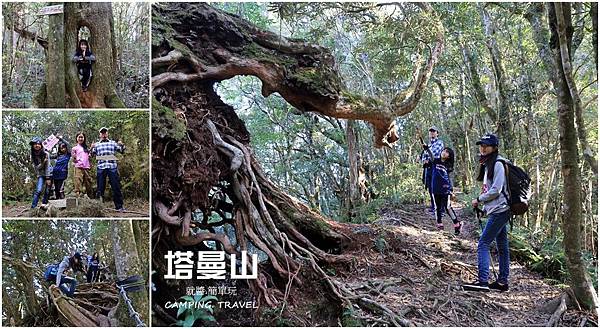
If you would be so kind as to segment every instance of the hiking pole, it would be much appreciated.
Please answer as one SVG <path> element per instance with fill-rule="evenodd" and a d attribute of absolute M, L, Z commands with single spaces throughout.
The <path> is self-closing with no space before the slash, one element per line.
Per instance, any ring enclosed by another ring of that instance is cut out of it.
<path fill-rule="evenodd" d="M 483 213 L 483 210 L 482 210 L 477 207 L 474 208 L 474 209 L 476 216 L 477 220 L 478 220 L 481 231 L 481 234 L 480 237 L 483 233 L 483 226 L 481 216 L 482 218 L 481 214 Z M 492 271 L 497 282 L 498 279 L 498 276 L 496 272 L 494 263 L 493 256 L 491 250 L 489 250 L 490 256 L 490 262 L 492 267 Z"/>

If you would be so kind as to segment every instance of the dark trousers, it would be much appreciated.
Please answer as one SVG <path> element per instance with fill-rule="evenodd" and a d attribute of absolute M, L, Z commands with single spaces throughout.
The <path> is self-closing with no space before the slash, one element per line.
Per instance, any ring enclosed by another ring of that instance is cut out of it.
<path fill-rule="evenodd" d="M 91 81 L 92 71 L 91 72 L 91 67 L 84 66 L 80 66 L 78 70 L 80 75 L 82 76 L 81 82 L 82 86 L 82 88 L 87 88 L 89 85 Z"/>
<path fill-rule="evenodd" d="M 65 198 L 64 187 L 66 179 L 54 179 L 54 181 L 55 195 L 56 199 L 63 199 Z"/>
<path fill-rule="evenodd" d="M 106 178 L 108 177 L 112 192 L 114 204 L 116 209 L 120 209 L 123 208 L 123 199 L 122 194 L 120 188 L 120 180 L 117 168 L 111 169 L 97 169 L 97 192 L 96 197 L 103 197 L 106 185 Z"/>
<path fill-rule="evenodd" d="M 86 275 L 87 283 L 98 282 L 99 282 L 99 274 L 98 267 L 96 266 L 89 266 Z"/>
<path fill-rule="evenodd" d="M 435 214 L 437 223 L 441 225 L 444 211 L 448 214 L 454 224 L 458 222 L 456 214 L 451 206 L 450 200 L 450 195 L 444 194 L 431 194 L 432 196 Z"/>

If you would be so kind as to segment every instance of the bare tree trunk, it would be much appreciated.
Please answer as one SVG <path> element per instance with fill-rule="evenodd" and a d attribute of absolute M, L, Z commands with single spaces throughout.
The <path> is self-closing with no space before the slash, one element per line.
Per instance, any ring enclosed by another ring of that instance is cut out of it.
<path fill-rule="evenodd" d="M 581 182 L 578 161 L 577 132 L 574 125 L 575 115 L 575 104 L 570 91 L 567 73 L 569 69 L 564 67 L 565 64 L 569 65 L 568 56 L 567 26 L 570 22 L 571 8 L 569 3 L 547 3 L 551 35 L 551 47 L 554 57 L 554 62 L 556 67 L 558 111 L 562 170 L 564 190 L 564 204 L 562 216 L 562 225 L 564 233 L 563 241 L 573 290 L 580 304 L 587 309 L 593 310 L 598 306 L 597 297 L 586 267 L 581 258 L 581 233 L 582 211 Z"/>
<path fill-rule="evenodd" d="M 347 209 L 347 216 L 349 221 L 350 221 L 356 216 L 354 208 L 360 206 L 361 201 L 359 189 L 359 165 L 358 142 L 355 130 L 355 124 L 354 120 L 347 120 L 346 133 L 346 138 L 348 145 L 349 178 L 348 182 Z"/>
<path fill-rule="evenodd" d="M 502 60 L 502 56 L 495 37 L 496 29 L 495 24 L 489 14 L 484 8 L 480 7 L 484 25 L 484 30 L 486 37 L 486 43 L 492 62 L 492 68 L 497 87 L 498 97 L 498 105 L 497 109 L 498 117 L 498 134 L 502 137 L 502 141 L 509 156 L 512 154 L 513 144 L 512 127 L 511 116 L 508 97 L 509 89 L 506 79 L 505 69 Z"/>
<path fill-rule="evenodd" d="M 596 2 L 591 2 L 590 15 L 591 16 L 593 32 L 592 37 L 594 53 L 594 57 L 596 66 L 596 70 L 598 71 L 598 3 Z"/>
<path fill-rule="evenodd" d="M 46 79 L 46 101 L 43 107 L 54 108 L 62 108 L 66 107 L 65 88 L 65 64 L 64 41 L 65 34 L 64 13 L 50 15 L 49 20 L 48 50 L 47 57 L 46 70 L 47 74 Z"/>

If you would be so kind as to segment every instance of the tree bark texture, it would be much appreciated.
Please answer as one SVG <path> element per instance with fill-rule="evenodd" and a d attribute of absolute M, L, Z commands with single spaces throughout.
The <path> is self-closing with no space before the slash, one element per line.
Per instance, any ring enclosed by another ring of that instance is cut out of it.
<path fill-rule="evenodd" d="M 595 291 L 582 258 L 581 237 L 582 211 L 581 182 L 578 163 L 577 135 L 574 123 L 575 119 L 575 101 L 572 97 L 564 65 L 568 59 L 568 45 L 563 43 L 568 42 L 566 23 L 570 23 L 571 8 L 569 3 L 547 3 L 551 36 L 550 43 L 556 69 L 559 128 L 561 155 L 561 167 L 564 189 L 564 203 L 562 211 L 562 225 L 564 233 L 563 241 L 567 260 L 567 266 L 571 276 L 572 288 L 580 304 L 588 309 L 595 309 L 598 304 Z"/>

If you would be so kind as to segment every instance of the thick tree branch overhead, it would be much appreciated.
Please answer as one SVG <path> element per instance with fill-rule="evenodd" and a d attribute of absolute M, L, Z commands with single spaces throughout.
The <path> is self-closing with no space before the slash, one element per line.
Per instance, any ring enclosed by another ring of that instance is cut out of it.
<path fill-rule="evenodd" d="M 220 11 L 205 3 L 178 3 L 165 6 L 157 4 L 158 17 L 176 17 L 180 22 L 158 20 L 153 22 L 161 32 L 153 42 L 153 85 L 155 92 L 166 84 L 187 83 L 197 81 L 222 81 L 238 75 L 250 75 L 258 77 L 262 82 L 262 94 L 266 97 L 273 93 L 278 93 L 298 110 L 305 112 L 316 112 L 332 117 L 367 121 L 373 125 L 375 132 L 375 145 L 379 147 L 397 141 L 395 119 L 414 110 L 421 98 L 444 46 L 444 28 L 428 3 L 418 6 L 430 17 L 435 33 L 435 40 L 428 59 L 415 67 L 413 71 L 413 80 L 408 88 L 387 101 L 379 98 L 353 94 L 345 91 L 335 65 L 334 59 L 329 49 L 300 40 L 282 37 L 275 33 L 260 29 L 237 16 Z"/>

